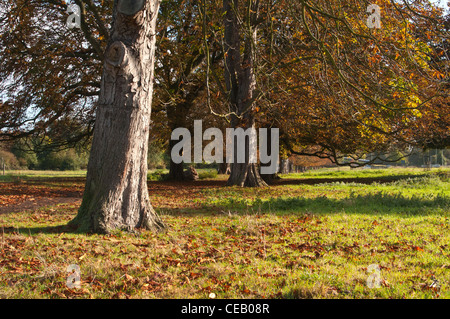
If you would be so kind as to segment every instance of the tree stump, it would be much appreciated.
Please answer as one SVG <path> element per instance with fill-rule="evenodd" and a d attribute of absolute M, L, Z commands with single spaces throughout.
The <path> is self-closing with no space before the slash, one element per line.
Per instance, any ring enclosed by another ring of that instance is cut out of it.
<path fill-rule="evenodd" d="M 199 177 L 198 173 L 195 169 L 195 168 L 191 166 L 184 172 L 184 176 L 185 180 L 194 181 L 199 179 Z"/>

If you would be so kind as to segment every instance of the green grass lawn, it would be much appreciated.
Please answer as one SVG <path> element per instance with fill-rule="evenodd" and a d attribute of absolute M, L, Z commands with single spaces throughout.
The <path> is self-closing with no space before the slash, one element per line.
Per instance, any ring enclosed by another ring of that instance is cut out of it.
<path fill-rule="evenodd" d="M 214 292 L 218 298 L 450 298 L 450 169 L 422 170 L 418 169 L 372 170 L 333 170 L 283 176 L 285 181 L 301 178 L 332 178 L 337 180 L 318 184 L 288 183 L 261 189 L 249 189 L 216 186 L 193 188 L 181 184 L 166 194 L 150 190 L 155 207 L 169 227 L 165 233 L 143 232 L 137 235 L 118 232 L 110 236 L 70 233 L 62 227 L 77 213 L 77 203 L 49 206 L 30 211 L 0 215 L 0 298 L 208 298 L 209 293 Z M 66 287 L 67 267 L 73 263 L 80 267 L 81 289 Z M 342 182 L 343 178 L 366 178 L 393 178 L 389 181 L 369 184 Z M 368 287 L 376 277 L 379 287 Z"/>
<path fill-rule="evenodd" d="M 447 171 L 448 169 L 443 168 L 439 169 L 432 169 L 430 172 L 424 169 L 412 167 L 407 168 L 399 167 L 375 167 L 371 169 L 367 168 L 360 168 L 354 169 L 347 167 L 340 167 L 338 168 L 320 168 L 315 170 L 311 170 L 301 173 L 282 174 L 281 176 L 288 179 L 321 178 L 340 178 L 338 179 L 347 178 L 381 178 L 385 177 L 392 178 L 399 178 L 420 176 L 427 175 L 431 172 Z"/>
<path fill-rule="evenodd" d="M 8 170 L 5 175 L 0 175 L 0 182 L 11 182 L 24 180 L 37 179 L 62 178 L 83 177 L 87 176 L 85 170 L 69 171 L 57 171 L 25 170 Z"/>

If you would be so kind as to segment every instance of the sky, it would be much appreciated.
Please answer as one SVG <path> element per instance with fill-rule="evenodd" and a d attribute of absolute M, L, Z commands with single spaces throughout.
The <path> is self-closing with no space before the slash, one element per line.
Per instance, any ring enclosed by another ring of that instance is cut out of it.
<path fill-rule="evenodd" d="M 435 3 L 439 6 L 446 9 L 447 12 L 450 11 L 450 9 L 448 5 L 449 2 L 450 4 L 450 0 L 432 0 L 431 2 Z"/>

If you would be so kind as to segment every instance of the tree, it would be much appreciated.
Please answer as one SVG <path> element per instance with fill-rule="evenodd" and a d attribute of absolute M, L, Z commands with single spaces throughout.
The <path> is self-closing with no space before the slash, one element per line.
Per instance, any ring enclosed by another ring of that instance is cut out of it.
<path fill-rule="evenodd" d="M 366 25 L 368 1 L 283 0 L 247 1 L 223 0 L 169 0 L 161 6 L 159 22 L 156 83 L 152 131 L 159 133 L 152 136 L 167 143 L 171 130 L 179 126 L 189 128 L 191 120 L 201 118 L 210 125 L 217 125 L 211 117 L 204 117 L 205 113 L 213 109 L 229 120 L 233 128 L 280 127 L 282 148 L 288 152 L 332 158 L 335 163 L 350 154 L 356 158 L 374 151 L 380 154 L 394 144 L 448 145 L 448 96 L 434 97 L 448 91 L 448 19 L 446 33 L 439 30 L 440 12 L 426 0 L 409 1 L 377 0 L 382 9 L 382 29 L 371 29 Z M 104 61 L 104 50 L 110 38 L 108 31 L 113 1 L 89 0 L 74 0 L 81 8 L 81 28 L 68 30 L 65 26 L 67 2 L 62 0 L 0 0 L 0 89 L 3 101 L 0 105 L 0 141 L 30 136 L 35 141 L 50 137 L 52 144 L 42 143 L 46 147 L 76 144 L 91 137 L 101 83 L 101 68 Z M 262 186 L 256 163 L 235 164 L 229 185 Z M 225 15 L 220 14 L 217 2 L 223 2 Z M 223 75 L 216 71 L 223 67 Z"/>
<path fill-rule="evenodd" d="M 163 2 L 161 6 L 160 18 L 158 24 L 159 34 L 158 47 L 156 53 L 157 57 L 156 72 L 156 89 L 158 93 L 155 99 L 154 112 L 164 115 L 155 124 L 155 134 L 160 136 L 168 145 L 169 156 L 173 147 L 179 141 L 171 140 L 171 132 L 179 127 L 188 128 L 188 116 L 196 98 L 204 87 L 204 83 L 197 73 L 205 58 L 205 54 L 201 51 L 202 43 L 200 28 L 198 1 L 175 0 Z M 170 157 L 169 164 L 169 180 L 184 180 L 183 163 L 174 163 Z"/>
<path fill-rule="evenodd" d="M 150 202 L 147 185 L 147 159 L 151 105 L 153 88 L 156 35 L 156 22 L 159 6 L 159 0 L 116 0 L 113 9 L 113 21 L 104 61 L 97 115 L 83 200 L 77 216 L 69 223 L 81 230 L 108 234 L 113 229 L 125 229 L 131 231 L 137 228 L 162 230 L 164 225 L 152 207 Z"/>
<path fill-rule="evenodd" d="M 260 4 L 258 0 L 246 1 L 244 8 L 245 14 L 241 17 L 240 10 L 239 0 L 223 0 L 224 20 L 224 28 L 225 80 L 228 102 L 230 110 L 231 124 L 232 128 L 243 128 L 247 130 L 255 129 L 255 119 L 254 114 L 256 106 L 254 102 L 257 95 L 256 90 L 255 60 L 257 35 L 258 29 Z M 261 178 L 257 163 L 251 163 L 249 151 L 250 137 L 245 137 L 245 159 L 244 163 L 237 162 L 237 143 L 235 143 L 233 163 L 230 164 L 231 172 L 227 185 L 232 186 L 232 185 L 254 187 L 267 186 L 266 182 Z"/>
<path fill-rule="evenodd" d="M 0 0 L 0 89 L 4 103 L 0 115 L 0 141 L 27 137 L 34 138 L 51 134 L 54 147 L 73 145 L 89 140 L 92 134 L 95 116 L 95 104 L 99 93 L 102 63 L 104 50 L 109 37 L 108 31 L 112 8 L 112 1 L 88 0 L 75 0 L 81 9 L 81 28 L 68 29 L 66 25 L 67 17 L 67 2 L 63 0 Z"/>
<path fill-rule="evenodd" d="M 437 56 L 432 44 L 448 41 L 448 32 L 442 27 L 442 13 L 427 1 L 416 1 L 411 4 L 406 1 L 377 1 L 382 9 L 382 24 L 380 29 L 368 27 L 367 1 L 342 1 L 302 0 L 294 2 L 281 0 L 273 18 L 274 27 L 262 29 L 273 36 L 276 50 L 270 65 L 276 65 L 264 73 L 272 77 L 271 86 L 266 89 L 270 106 L 265 109 L 264 117 L 273 119 L 280 129 L 282 148 L 287 149 L 290 154 L 308 155 L 329 158 L 338 165 L 354 165 L 357 159 L 373 152 L 384 158 L 383 154 L 389 154 L 395 148 L 405 148 L 418 142 L 417 133 L 420 126 L 423 132 L 433 131 L 433 124 L 429 119 L 435 118 L 438 99 L 448 99 L 448 89 L 439 77 L 448 78 L 448 64 L 440 57 L 440 65 L 430 62 L 431 57 Z M 440 103 L 440 127 L 445 127 L 445 116 L 448 112 L 448 104 Z M 350 155 L 355 161 L 343 160 Z"/>
<path fill-rule="evenodd" d="M 201 119 L 206 120 L 204 116 L 195 118 L 193 114 L 200 106 L 206 111 L 206 105 L 202 102 L 206 99 L 204 94 L 208 86 L 205 76 L 207 67 L 212 68 L 221 62 L 223 54 L 218 40 L 214 33 L 220 18 L 220 11 L 209 12 L 205 1 L 189 0 L 164 1 L 161 5 L 158 27 L 159 32 L 158 37 L 157 60 L 155 74 L 156 78 L 155 91 L 155 97 L 153 111 L 159 121 L 155 121 L 151 132 L 167 143 L 169 155 L 172 149 L 179 141 L 171 139 L 171 132 L 180 127 L 189 129 L 193 124 L 193 119 Z M 184 180 L 183 163 L 175 163 L 170 158 L 168 178 L 172 180 Z M 215 9 L 217 0 L 209 2 L 209 6 Z"/>
<path fill-rule="evenodd" d="M 417 146 L 423 149 L 438 148 L 442 149 L 450 147 L 450 80 L 450 37 L 443 37 L 440 39 L 434 39 L 430 41 L 430 45 L 433 49 L 429 63 L 434 71 L 434 75 L 441 84 L 441 86 L 436 88 L 430 88 L 441 92 L 440 97 L 431 102 L 431 106 L 428 111 L 424 113 L 414 130 L 413 135 Z M 450 14 L 445 15 L 443 28 L 449 35 L 450 31 Z M 424 37 L 429 36 L 430 30 L 425 27 L 415 29 L 418 35 Z"/>

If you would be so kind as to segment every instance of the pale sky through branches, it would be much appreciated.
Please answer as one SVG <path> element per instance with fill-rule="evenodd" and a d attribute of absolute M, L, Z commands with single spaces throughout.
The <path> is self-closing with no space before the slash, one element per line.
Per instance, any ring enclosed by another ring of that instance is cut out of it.
<path fill-rule="evenodd" d="M 449 12 L 450 11 L 450 7 L 449 6 L 450 0 L 434 0 L 430 1 L 432 2 L 439 6 L 440 7 L 444 8 L 447 11 L 445 12 Z"/>

